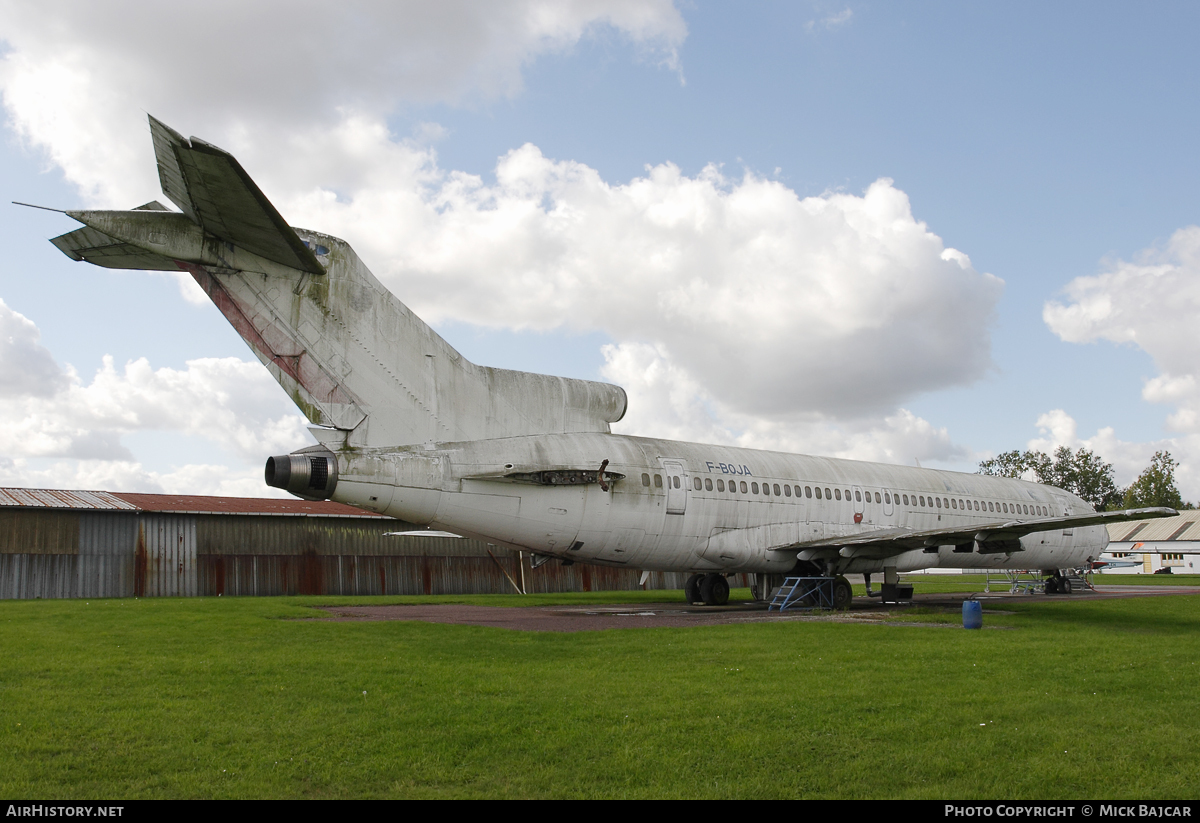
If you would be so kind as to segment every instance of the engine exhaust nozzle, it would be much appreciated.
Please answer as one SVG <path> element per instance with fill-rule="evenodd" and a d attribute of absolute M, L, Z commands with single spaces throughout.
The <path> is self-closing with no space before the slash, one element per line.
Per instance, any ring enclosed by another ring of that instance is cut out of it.
<path fill-rule="evenodd" d="M 336 487 L 338 474 L 336 456 L 331 452 L 321 449 L 270 457 L 266 461 L 264 476 L 268 486 L 281 488 L 298 497 L 314 500 L 327 499 L 331 497 Z"/>

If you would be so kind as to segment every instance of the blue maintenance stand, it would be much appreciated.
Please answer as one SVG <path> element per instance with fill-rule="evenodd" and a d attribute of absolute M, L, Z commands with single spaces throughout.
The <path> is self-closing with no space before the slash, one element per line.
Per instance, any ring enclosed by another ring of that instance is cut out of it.
<path fill-rule="evenodd" d="M 817 609 L 834 610 L 833 596 L 835 577 L 787 577 L 768 607 L 768 611 L 774 610 L 783 611 L 790 608 L 808 610 Z"/>

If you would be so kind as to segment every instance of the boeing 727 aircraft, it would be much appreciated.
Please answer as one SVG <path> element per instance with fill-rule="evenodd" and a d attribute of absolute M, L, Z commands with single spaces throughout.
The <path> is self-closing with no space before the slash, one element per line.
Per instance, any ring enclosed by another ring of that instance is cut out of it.
<path fill-rule="evenodd" d="M 1104 523 L 1176 514 L 1168 508 L 1096 513 L 1085 501 L 1060 489 L 1016 479 L 618 435 L 609 430 L 626 413 L 626 392 L 613 385 L 484 367 L 466 360 L 376 280 L 347 243 L 334 237 L 289 226 L 232 155 L 209 143 L 183 136 L 151 117 L 150 125 L 163 193 L 180 211 L 152 202 L 130 211 L 67 211 L 85 227 L 51 240 L 70 258 L 110 268 L 189 272 L 305 415 L 319 445 L 266 460 L 266 483 L 302 497 L 335 501 L 548 558 L 645 570 L 689 572 L 686 597 L 713 605 L 728 600 L 727 574 L 754 574 L 756 597 L 767 598 L 787 574 L 830 578 L 836 606 L 847 606 L 852 595 L 845 573 L 881 574 L 892 584 L 898 572 L 934 567 L 1039 569 L 1054 578 L 1099 556 L 1109 542 Z"/>

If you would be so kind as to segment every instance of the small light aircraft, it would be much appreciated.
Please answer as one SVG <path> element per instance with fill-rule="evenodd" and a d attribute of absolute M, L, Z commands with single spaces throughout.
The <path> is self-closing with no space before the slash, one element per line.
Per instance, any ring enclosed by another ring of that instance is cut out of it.
<path fill-rule="evenodd" d="M 334 500 L 425 526 L 550 558 L 634 569 L 687 572 L 686 598 L 721 605 L 728 599 L 728 574 L 751 573 L 756 597 L 767 599 L 787 575 L 827 578 L 835 605 L 845 607 L 852 597 L 846 573 L 880 574 L 893 585 L 899 572 L 927 568 L 1038 568 L 1055 578 L 1098 557 L 1108 542 L 1105 523 L 1174 515 L 1165 508 L 1097 513 L 1084 500 L 1057 488 L 1015 479 L 613 434 L 609 427 L 625 415 L 627 394 L 615 385 L 479 366 L 465 359 L 376 279 L 344 240 L 289 226 L 231 154 L 197 138 L 188 139 L 151 116 L 150 125 L 162 190 L 179 212 L 154 201 L 129 211 L 67 210 L 84 227 L 51 240 L 70 258 L 109 268 L 188 271 L 304 414 L 319 445 L 266 460 L 265 482 L 304 498 Z"/>

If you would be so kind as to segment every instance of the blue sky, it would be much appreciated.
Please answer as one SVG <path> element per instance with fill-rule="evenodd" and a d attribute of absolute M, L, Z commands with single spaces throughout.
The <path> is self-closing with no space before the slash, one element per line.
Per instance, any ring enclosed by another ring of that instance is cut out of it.
<path fill-rule="evenodd" d="M 587 167 L 609 188 L 625 187 L 670 163 L 687 184 L 718 168 L 713 198 L 751 197 L 747 176 L 803 199 L 847 195 L 854 208 L 881 177 L 908 200 L 913 223 L 969 257 L 971 278 L 961 296 L 907 311 L 913 327 L 934 329 L 921 369 L 893 351 L 915 333 L 897 318 L 880 317 L 878 367 L 859 368 L 874 344 L 864 343 L 852 362 L 835 362 L 863 337 L 788 336 L 748 347 L 797 392 L 759 403 L 772 390 L 769 376 L 746 383 L 746 399 L 728 375 L 744 352 L 712 371 L 682 355 L 687 333 L 661 334 L 651 310 L 620 324 L 580 321 L 567 296 L 563 322 L 501 302 L 494 316 L 460 297 L 472 282 L 469 263 L 412 264 L 403 249 L 380 242 L 377 266 L 357 235 L 351 241 L 401 298 L 434 310 L 436 326 L 469 358 L 491 365 L 632 382 L 631 399 L 655 403 L 646 357 L 675 368 L 695 403 L 688 416 L 631 420 L 653 433 L 972 470 L 980 457 L 1028 445 L 1094 447 L 1127 483 L 1155 449 L 1168 448 L 1184 462 L 1184 494 L 1200 496 L 1193 388 L 1194 318 L 1192 240 L 1175 234 L 1198 224 L 1196 9 L 1195 5 L 884 3 L 659 4 L 636 21 L 627 3 L 593 4 L 549 35 L 510 30 L 504 41 L 456 41 L 456 30 L 430 23 L 446 40 L 422 68 L 421 53 L 391 75 L 348 61 L 296 102 L 278 102 L 292 70 L 194 80 L 197 66 L 143 59 L 167 78 L 158 85 L 122 84 L 137 44 L 97 45 L 85 23 L 50 37 L 41 26 L 42 7 L 5 3 L 5 138 L 0 145 L 0 182 L 9 198 L 56 206 L 135 206 L 99 199 L 156 197 L 145 126 L 144 111 L 234 151 L 287 218 L 337 216 L 304 206 L 304 187 L 321 187 L 348 204 L 367 202 L 362 175 L 286 143 L 297 130 L 336 132 L 349 105 L 391 130 L 378 157 L 432 157 L 439 175 L 472 174 L 494 194 L 499 160 L 529 143 L 549 162 Z M 9 207 L 0 227 L 7 252 L 0 270 L 0 299 L 37 328 L 9 319 L 9 369 L 37 346 L 77 371 L 77 399 L 57 395 L 53 375 L 36 391 L 0 374 L 10 431 L 25 432 L 0 454 L 0 483 L 78 486 L 88 480 L 166 490 L 215 491 L 213 476 L 242 478 L 219 489 L 255 494 L 256 451 L 300 435 L 280 391 L 268 410 L 222 399 L 211 416 L 277 432 L 226 443 L 220 425 L 175 419 L 170 386 L 191 380 L 189 391 L 222 395 L 229 387 L 194 375 L 187 363 L 202 358 L 253 358 L 212 307 L 189 301 L 171 277 L 73 265 L 44 240 L 73 226 L 67 217 Z M 119 374 L 129 360 L 191 376 L 104 388 L 92 379 L 105 354 Z M 956 287 L 932 260 L 883 274 L 902 292 L 910 275 L 932 294 Z M 826 281 L 807 275 L 772 281 L 800 324 L 807 324 L 805 289 L 817 295 Z M 756 273 L 736 249 L 698 279 L 724 284 Z M 418 6 L 361 7 L 364 28 L 383 18 L 403 31 Z M 544 196 L 605 227 L 613 217 L 555 189 Z M 122 421 L 94 407 L 124 402 L 141 411 Z M 369 51 L 374 42 L 350 20 L 340 32 Z M 838 401 L 812 404 L 800 384 L 809 380 Z M 121 446 L 89 455 L 80 444 L 91 437 Z M 515 278 L 501 241 L 488 259 Z M 533 270 L 556 273 L 567 265 L 548 253 Z M 956 367 L 955 353 L 981 347 L 988 355 Z M 1078 309 L 1047 323 L 1047 301 Z M 407 227 L 356 222 L 379 237 Z M 811 370 L 811 361 L 831 361 L 834 378 Z M 869 260 L 851 249 L 839 272 Z M 589 277 L 605 279 L 604 264 L 584 262 Z M 454 13 L 487 16 L 482 6 L 463 4 Z M 34 449 L 32 431 L 59 433 Z M 897 429 L 898 409 L 921 422 Z M 723 351 L 736 348 L 737 332 L 726 328 Z M 989 292 L 986 273 L 1003 280 L 1003 291 Z M 827 388 L 839 372 L 856 385 Z M 93 410 L 54 418 L 72 404 Z M 853 290 L 877 286 L 843 275 Z M 871 327 L 870 309 L 849 325 Z M 242 20 L 251 36 L 262 18 Z"/>

